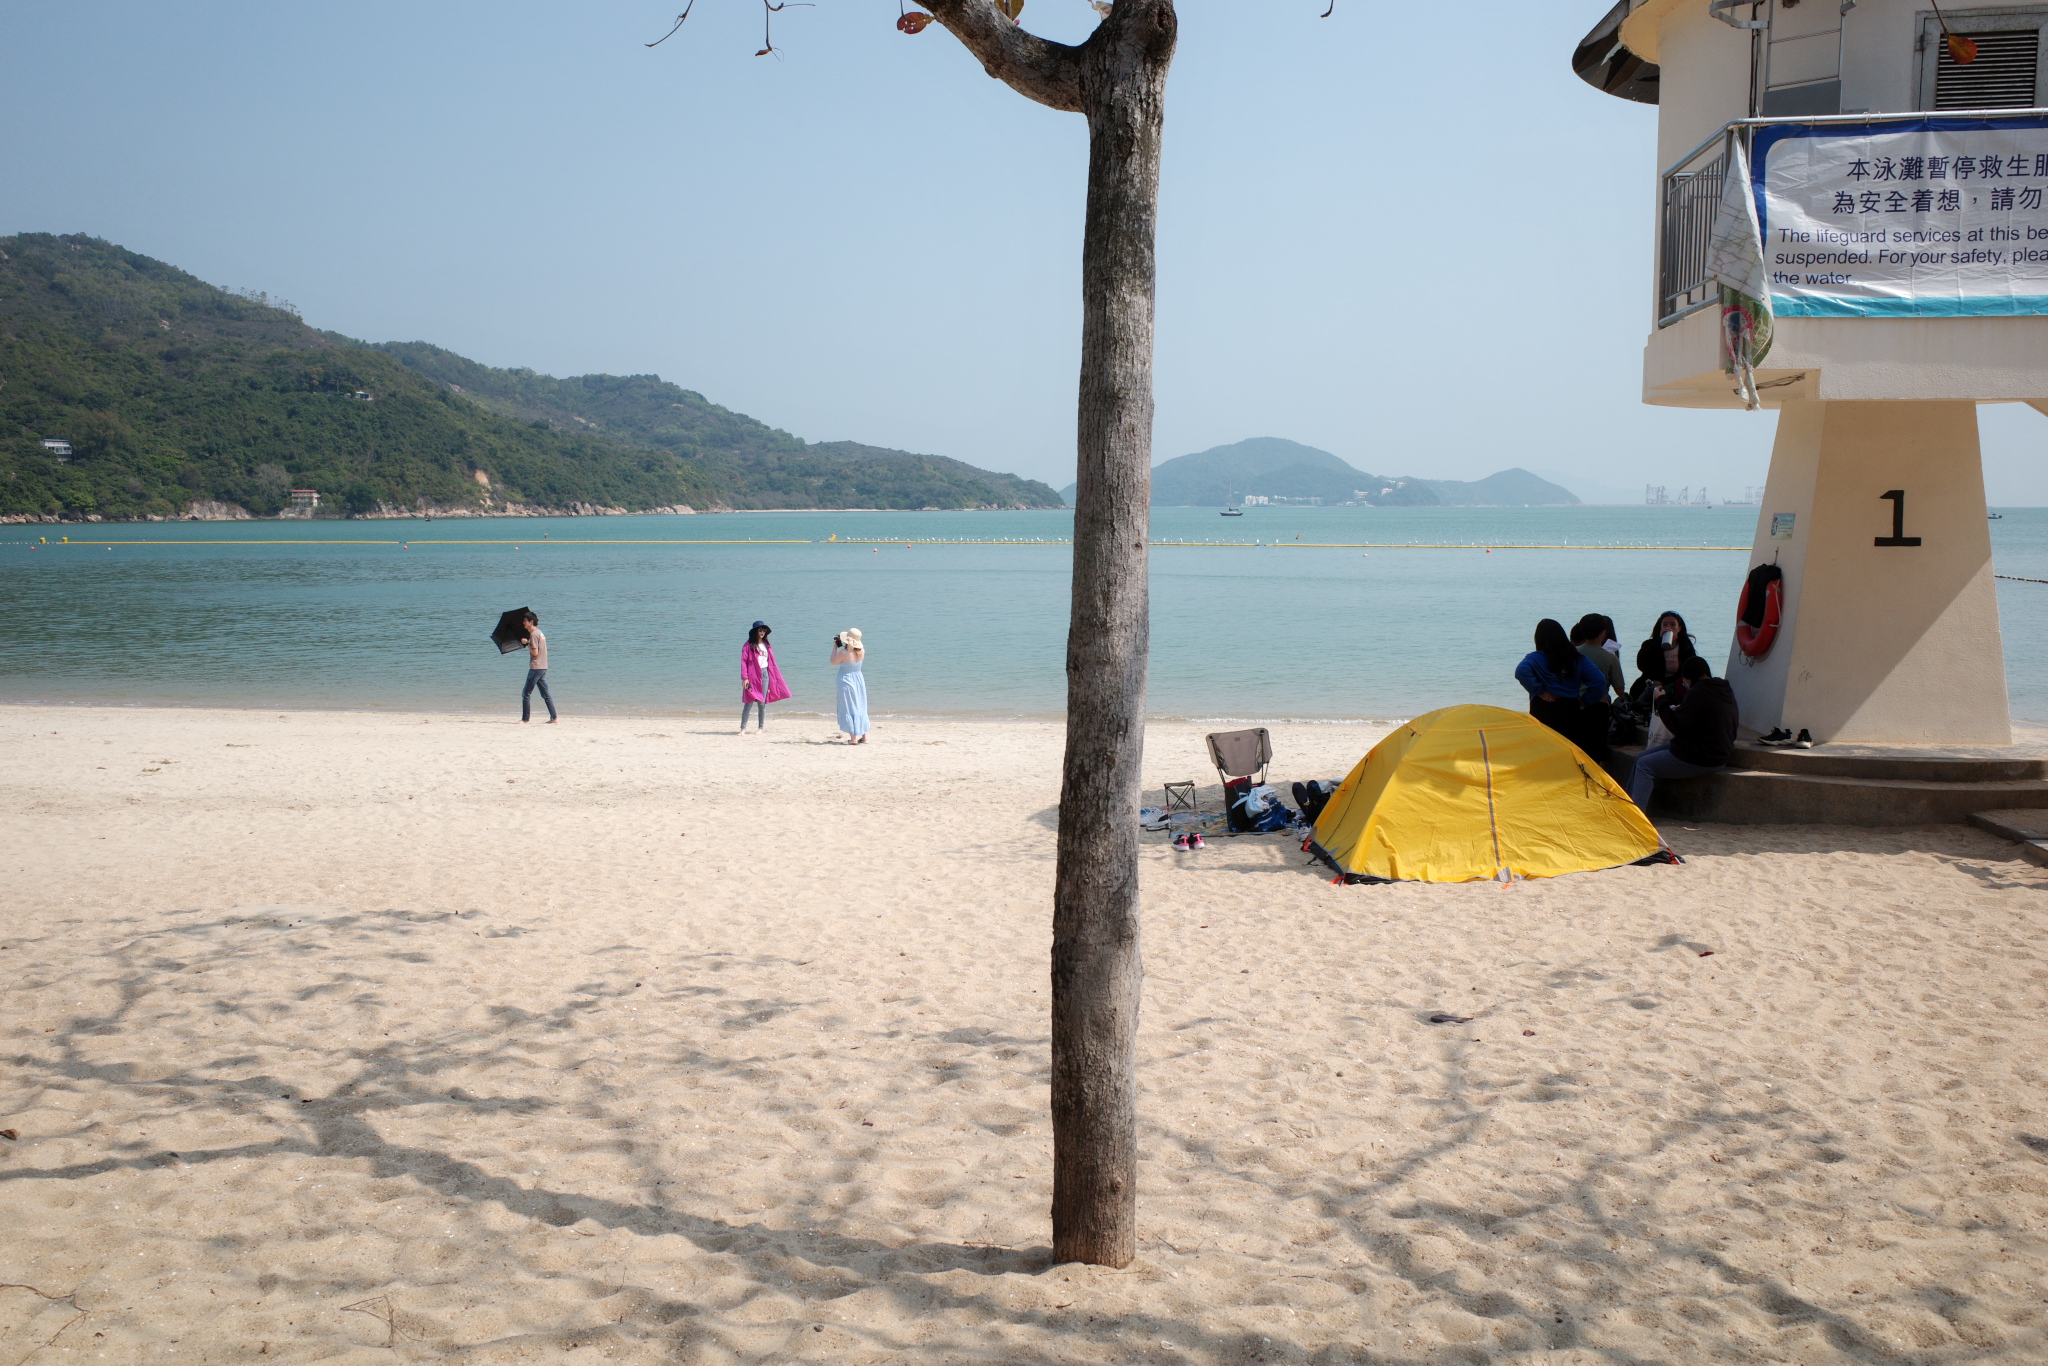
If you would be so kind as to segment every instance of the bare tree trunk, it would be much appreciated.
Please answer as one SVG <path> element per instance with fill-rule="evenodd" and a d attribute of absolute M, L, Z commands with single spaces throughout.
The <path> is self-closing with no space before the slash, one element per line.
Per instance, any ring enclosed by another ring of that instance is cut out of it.
<path fill-rule="evenodd" d="M 922 0 L 996 78 L 1043 105 L 1088 116 L 1091 145 L 1083 258 L 1084 317 L 1078 407 L 1078 468 L 1068 669 L 1068 725 L 1060 811 L 1052 961 L 1052 1110 L 1055 1150 L 1053 1219 L 1055 1258 L 1124 1267 L 1136 1253 L 1135 1045 L 1142 983 L 1138 914 L 1137 816 L 1149 643 L 1147 557 L 1151 439 L 1155 228 L 1165 81 L 1178 34 L 1174 0 L 1118 0 L 1092 36 L 1078 48 L 1047 42 L 1021 29 L 991 0 Z"/>
<path fill-rule="evenodd" d="M 1082 50 L 1081 100 L 1091 128 L 1083 266 L 1083 323 L 1078 412 L 1078 461 L 1068 671 L 1068 723 L 1059 822 L 1052 961 L 1053 1222 L 1055 1259 L 1123 1267 L 1136 1251 L 1135 1046 L 1142 990 L 1137 829 L 1149 639 L 1147 551 L 1153 403 L 1155 233 L 1165 80 L 1175 44 L 1176 17 L 1171 0 L 1121 1 Z"/>

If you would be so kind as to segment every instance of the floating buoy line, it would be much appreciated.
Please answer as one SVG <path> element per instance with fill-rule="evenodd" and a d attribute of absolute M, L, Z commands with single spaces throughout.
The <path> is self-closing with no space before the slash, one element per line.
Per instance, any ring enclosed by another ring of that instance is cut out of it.
<path fill-rule="evenodd" d="M 503 546 L 517 549 L 563 546 L 816 546 L 1045 547 L 1072 546 L 1071 539 L 1035 538 L 983 539 L 925 538 L 835 538 L 822 539 L 589 539 L 540 540 L 423 538 L 317 538 L 241 540 L 130 539 L 101 541 L 60 540 L 6 541 L 0 544 L 46 548 L 279 546 L 390 546 L 409 549 L 436 546 Z M 1343 543 L 1288 541 L 1154 540 L 1147 545 L 1159 548 L 1301 549 L 1528 551 L 1749 551 L 1748 545 L 1608 543 L 1543 543 L 1421 542 Z"/>

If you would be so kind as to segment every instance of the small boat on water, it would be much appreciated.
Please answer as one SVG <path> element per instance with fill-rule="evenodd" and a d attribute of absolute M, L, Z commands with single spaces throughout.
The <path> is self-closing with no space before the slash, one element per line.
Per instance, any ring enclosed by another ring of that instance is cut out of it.
<path fill-rule="evenodd" d="M 1244 515 L 1240 508 L 1230 507 L 1221 511 L 1220 515 L 1226 517 L 1240 517 Z"/>
<path fill-rule="evenodd" d="M 1243 514 L 1242 509 L 1236 504 L 1233 488 L 1227 496 L 1227 505 L 1220 515 L 1227 517 L 1241 517 Z"/>
<path fill-rule="evenodd" d="M 2002 520 L 2002 514 L 1995 512 L 1988 512 L 1988 519 L 1993 520 Z"/>

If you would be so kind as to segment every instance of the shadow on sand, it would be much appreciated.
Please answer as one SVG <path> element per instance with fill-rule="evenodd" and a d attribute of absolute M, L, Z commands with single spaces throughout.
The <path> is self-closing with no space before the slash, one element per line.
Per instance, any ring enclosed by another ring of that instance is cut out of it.
<path fill-rule="evenodd" d="M 39 1046 L 6 1057 L 13 1088 L 177 1115 L 257 1115 L 276 1135 L 268 1141 L 168 1152 L 130 1141 L 99 1160 L 42 1168 L 0 1151 L 0 1192 L 23 1183 L 75 1183 L 88 1203 L 92 1179 L 119 1171 L 166 1183 L 205 1166 L 329 1158 L 340 1182 L 407 1182 L 453 1207 L 495 1209 L 554 1229 L 589 1224 L 642 1237 L 678 1236 L 751 1286 L 715 1306 L 585 1267 L 592 1293 L 617 1298 L 611 1324 L 519 1335 L 519 1350 L 631 1344 L 671 1360 L 1047 1363 L 1077 1361 L 1476 1363 L 1566 1351 L 1572 1360 L 1640 1366 L 1661 1358 L 1603 1346 L 1587 1325 L 1614 1311 L 1682 1313 L 1698 1334 L 1697 1360 L 1750 1360 L 1756 1334 L 1809 1329 L 1844 1362 L 2010 1362 L 2044 1346 L 2039 1328 L 2017 1326 L 1998 1342 L 1956 1342 L 1905 1355 L 1849 1313 L 1823 1305 L 1719 1249 L 1660 1230 L 1647 1160 L 1674 1143 L 1773 1151 L 1798 1168 L 1849 1157 L 1823 1138 L 1783 1148 L 1788 1130 L 1814 1128 L 1794 1110 L 1701 1105 L 1664 1112 L 1652 1140 L 1622 1155 L 1591 1146 L 1568 1169 L 1491 1192 L 1487 1206 L 1443 1201 L 1425 1174 L 1486 1143 L 1490 1106 L 1501 1094 L 1455 1049 L 1426 1099 L 1436 1118 L 1365 1173 L 1322 1171 L 1291 1179 L 1230 1156 L 1203 1135 L 1148 1125 L 1145 1145 L 1179 1152 L 1204 1184 L 1257 1187 L 1275 1206 L 1305 1199 L 1341 1233 L 1335 1244 L 1266 1268 L 1266 1273 L 1364 1295 L 1393 1278 L 1412 1290 L 1411 1306 L 1453 1308 L 1486 1324 L 1489 1341 L 1461 1345 L 1436 1338 L 1397 1350 L 1203 1326 L 1190 1316 L 1094 1311 L 1079 1284 L 1065 1306 L 1019 1307 L 1005 1300 L 992 1278 L 1049 1274 L 1050 1249 L 933 1241 L 900 1245 L 833 1228 L 842 1217 L 816 1201 L 794 1206 L 814 1227 L 778 1229 L 688 1214 L 661 1200 L 622 1200 L 510 1177 L 439 1148 L 390 1138 L 408 1111 L 459 1105 L 477 1127 L 544 1123 L 570 1103 L 536 1094 L 477 1096 L 443 1078 L 478 1061 L 476 1041 L 442 1038 L 330 1047 L 321 1060 L 347 1080 L 309 1096 L 236 1053 L 230 1029 L 335 995 L 375 1011 L 386 987 L 362 973 L 321 968 L 322 946 L 339 942 L 409 965 L 431 954 L 441 933 L 480 934 L 478 913 L 430 915 L 302 913 L 187 920 L 127 939 L 102 960 L 120 1003 L 108 1013 L 66 1019 Z M 1482 1244 L 1552 1217 L 1581 1231 L 1569 1245 L 1525 1247 L 1526 1272 L 1498 1285 L 1421 1251 L 1451 1233 Z M 390 1338 L 478 1355 L 494 1345 L 444 1337 L 429 1309 L 405 1310 L 426 1292 L 386 1281 L 326 1289 L 358 1302 L 335 1307 L 379 1320 Z M 499 1028 L 485 1053 L 538 1046 L 617 989 L 600 981 L 565 989 L 577 996 L 541 1010 L 503 1002 L 490 1010 Z M 260 1002 L 192 987 L 194 967 L 230 968 L 238 954 L 285 952 L 304 964 L 288 997 Z M 946 1323 L 937 1338 L 809 1319 L 833 1301 L 863 1292 L 896 1300 L 900 1323 Z M 120 1059 L 121 1042 L 168 1029 L 190 1035 L 189 1062 L 165 1076 Z M 787 1342 L 764 1353 L 746 1305 L 770 1293 L 798 1303 Z M 758 1060 L 737 1052 L 668 1056 L 666 1066 L 697 1076 L 750 1077 Z M 1041 1072 L 1043 1042 L 938 1025 L 928 1037 L 962 1047 L 1026 1049 Z M 1579 1092 L 1572 1076 L 1517 1078 L 1524 1103 L 1563 1103 Z M 731 1030 L 773 1018 L 778 1003 L 724 1003 Z M 1149 1243 L 1140 1261 L 1235 1254 Z M 1931 1303 L 1954 1295 L 1931 1283 L 1899 1292 Z M 604 1120 L 605 1101 L 586 1088 L 575 1105 Z M 2048 1138 L 2015 1134 L 2027 1153 L 2048 1155 Z M 36 943 L 26 941 L 14 965 L 35 973 Z M 650 1177 L 686 1185 L 690 1174 L 648 1166 Z M 525 1255 L 508 1240 L 497 1255 Z"/>

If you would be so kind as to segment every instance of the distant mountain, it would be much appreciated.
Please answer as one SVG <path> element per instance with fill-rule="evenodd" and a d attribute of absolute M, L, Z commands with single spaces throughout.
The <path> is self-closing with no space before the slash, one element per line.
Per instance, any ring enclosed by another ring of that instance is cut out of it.
<path fill-rule="evenodd" d="M 1381 505 L 1429 505 L 1440 500 L 1418 481 L 1372 475 L 1360 471 L 1329 452 L 1276 437 L 1254 438 L 1169 460 L 1153 469 L 1152 506 L 1224 506 L 1229 500 L 1249 495 L 1293 499 L 1320 499 L 1326 504 L 1367 501 Z"/>
<path fill-rule="evenodd" d="M 1581 500 L 1569 490 L 1518 467 L 1499 472 L 1478 481 L 1424 481 L 1447 506 L 1534 506 L 1577 505 Z"/>
<path fill-rule="evenodd" d="M 913 508 L 942 507 L 1044 508 L 1061 506 L 1060 496 L 1044 483 L 986 471 L 946 457 L 915 454 L 850 442 L 809 443 L 652 375 L 555 378 L 524 369 L 495 369 L 426 342 L 375 344 L 374 350 L 496 412 L 570 432 L 594 434 L 632 446 L 688 458 L 697 472 L 723 491 L 725 504 L 737 508 L 860 507 Z"/>
<path fill-rule="evenodd" d="M 1219 506 L 1249 497 L 1336 505 L 1403 506 L 1520 506 L 1576 503 L 1578 499 L 1569 491 L 1516 467 L 1475 482 L 1445 481 L 1365 473 L 1329 452 L 1276 437 L 1254 438 L 1165 461 L 1152 470 L 1152 507 Z M 1071 484 L 1060 495 L 1071 504 L 1077 490 Z"/>
<path fill-rule="evenodd" d="M 495 371 L 423 343 L 380 349 L 308 327 L 284 301 L 226 292 L 174 267 L 89 236 L 0 236 L 0 516 L 147 517 L 268 515 L 281 509 L 294 487 L 319 490 L 322 512 L 459 514 L 737 507 L 1056 507 L 1060 500 L 1048 486 L 938 458 L 836 442 L 814 446 L 649 376 L 556 380 L 527 371 Z M 68 458 L 42 444 L 69 442 Z"/>
<path fill-rule="evenodd" d="M 1550 469 L 1531 471 L 1542 478 L 1567 489 L 1584 504 L 1601 505 L 1641 505 L 1643 498 L 1642 486 L 1627 487 L 1617 486 L 1556 469 Z"/>
<path fill-rule="evenodd" d="M 1420 480 L 1365 474 L 1331 453 L 1278 437 L 1254 438 L 1165 461 L 1153 468 L 1151 506 L 1221 506 L 1248 496 L 1307 501 L 1319 499 L 1326 505 L 1369 501 L 1376 505 L 1435 505 L 1441 500 Z M 1061 495 L 1071 504 L 1076 491 L 1072 484 Z"/>

